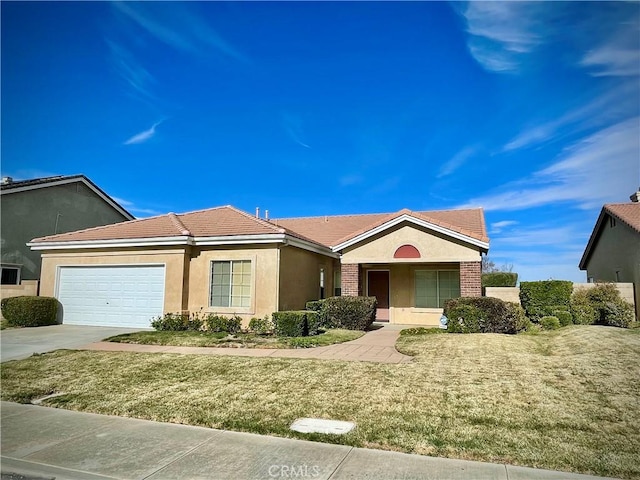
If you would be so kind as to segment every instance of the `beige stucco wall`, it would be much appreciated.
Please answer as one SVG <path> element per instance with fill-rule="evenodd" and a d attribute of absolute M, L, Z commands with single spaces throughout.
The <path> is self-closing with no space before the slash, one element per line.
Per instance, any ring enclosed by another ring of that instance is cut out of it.
<path fill-rule="evenodd" d="M 333 296 L 333 277 L 334 259 L 330 257 L 291 246 L 280 247 L 279 310 L 295 310 L 304 309 L 307 301 L 320 299 L 320 269 L 324 269 L 325 298 Z"/>
<path fill-rule="evenodd" d="M 481 257 L 479 248 L 411 224 L 404 223 L 344 250 L 341 259 L 341 263 L 394 263 L 447 262 L 480 261 Z M 394 259 L 393 255 L 399 247 L 406 244 L 410 244 L 417 248 L 421 255 L 420 259 Z"/>
<path fill-rule="evenodd" d="M 42 263 L 40 295 L 56 297 L 58 266 L 83 266 L 149 264 L 165 264 L 165 283 L 164 312 L 178 312 L 187 308 L 183 301 L 183 280 L 184 266 L 186 253 L 184 249 L 172 248 L 152 250 L 136 249 L 117 250 L 97 249 L 91 251 L 43 252 L 42 257 Z"/>
<path fill-rule="evenodd" d="M 594 281 L 623 282 L 629 282 L 635 284 L 635 301 L 637 315 L 640 319 L 640 235 L 618 220 L 615 227 L 611 227 L 607 216 L 603 225 L 597 242 L 592 248 L 590 257 L 586 265 L 587 269 L 587 277 L 591 277 Z M 619 271 L 619 275 L 616 279 L 616 271 Z"/>
<path fill-rule="evenodd" d="M 194 247 L 188 273 L 189 277 L 188 308 L 190 312 L 216 313 L 229 316 L 238 315 L 247 323 L 253 317 L 262 317 L 278 310 L 278 248 L 274 245 L 261 247 L 257 246 L 250 248 L 244 247 L 232 248 L 210 247 Z M 222 261 L 233 260 L 250 260 L 252 264 L 252 279 L 251 306 L 247 308 L 231 307 L 227 308 L 215 307 L 209 307 L 210 274 L 211 264 L 214 260 Z"/>
<path fill-rule="evenodd" d="M 367 271 L 372 270 L 389 270 L 389 287 L 390 291 L 389 322 L 396 324 L 431 326 L 439 326 L 441 316 L 443 312 L 442 308 L 415 308 L 415 270 L 459 270 L 459 265 L 455 263 L 444 263 L 400 264 L 396 263 L 376 265 L 372 264 L 363 265 L 363 271 L 366 295 L 368 290 L 367 279 Z"/>

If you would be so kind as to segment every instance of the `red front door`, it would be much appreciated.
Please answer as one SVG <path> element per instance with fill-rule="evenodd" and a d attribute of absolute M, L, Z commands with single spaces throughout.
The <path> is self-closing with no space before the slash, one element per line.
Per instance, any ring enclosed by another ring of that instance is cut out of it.
<path fill-rule="evenodd" d="M 367 271 L 367 276 L 368 296 L 375 296 L 377 300 L 377 310 L 376 319 L 379 321 L 389 321 L 389 271 L 374 271 Z"/>

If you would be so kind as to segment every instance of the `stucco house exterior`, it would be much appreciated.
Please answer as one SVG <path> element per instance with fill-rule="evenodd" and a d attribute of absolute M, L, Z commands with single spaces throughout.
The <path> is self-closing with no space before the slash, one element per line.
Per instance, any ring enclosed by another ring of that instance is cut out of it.
<path fill-rule="evenodd" d="M 602 208 L 579 264 L 580 270 L 586 270 L 588 281 L 627 282 L 633 283 L 635 292 L 636 316 L 640 319 L 640 190 L 630 196 L 631 203 L 606 204 Z"/>
<path fill-rule="evenodd" d="M 168 312 L 196 312 L 238 315 L 246 321 L 282 310 L 304 309 L 306 301 L 337 295 L 375 295 L 378 299 L 378 319 L 403 324 L 437 325 L 446 299 L 454 296 L 481 296 L 480 268 L 482 255 L 489 247 L 482 209 L 417 212 L 405 210 L 390 214 L 371 214 L 279 219 L 260 218 L 228 205 L 190 213 L 165 215 L 33 239 L 28 245 L 42 256 L 41 295 L 55 296 L 62 303 L 63 323 L 148 327 L 150 318 Z"/>
<path fill-rule="evenodd" d="M 132 220 L 133 216 L 86 177 L 82 175 L 60 176 L 15 181 L 10 177 L 3 177 L 0 185 L 1 231 L 1 280 L 3 297 L 14 294 L 35 294 L 37 283 L 40 277 L 41 259 L 39 252 L 33 251 L 26 245 L 33 238 L 73 231 L 81 229 Z M 34 287 L 25 290 L 21 285 Z"/>

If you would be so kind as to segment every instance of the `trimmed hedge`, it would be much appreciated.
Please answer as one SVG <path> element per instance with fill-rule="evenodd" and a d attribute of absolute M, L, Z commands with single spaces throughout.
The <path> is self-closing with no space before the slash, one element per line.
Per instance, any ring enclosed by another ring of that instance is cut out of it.
<path fill-rule="evenodd" d="M 263 335 L 271 333 L 273 330 L 273 324 L 269 317 L 269 315 L 265 315 L 265 317 L 261 319 L 256 317 L 252 318 L 249 322 L 249 331 L 256 334 Z"/>
<path fill-rule="evenodd" d="M 567 326 L 573 324 L 573 317 L 571 313 L 571 312 L 563 310 L 554 310 L 551 315 L 557 318 L 558 318 L 561 327 Z"/>
<path fill-rule="evenodd" d="M 151 320 L 151 327 L 158 331 L 195 331 L 201 328 L 202 323 L 198 317 L 180 313 L 169 313 L 156 317 Z"/>
<path fill-rule="evenodd" d="M 573 285 L 572 281 L 552 280 L 547 281 L 520 282 L 520 297 L 521 303 L 527 315 L 532 321 L 539 322 L 542 317 L 551 315 L 554 310 L 559 310 L 563 309 L 570 311 L 570 300 L 573 289 Z"/>
<path fill-rule="evenodd" d="M 324 324 L 332 325 L 338 328 L 343 328 L 353 330 L 360 330 L 365 331 L 375 320 L 377 301 L 375 297 L 353 296 L 340 296 L 338 297 L 331 297 L 323 300 L 321 317 Z"/>
<path fill-rule="evenodd" d="M 272 315 L 275 333 L 277 336 L 292 337 L 300 337 L 313 335 L 317 335 L 319 324 L 318 319 L 319 317 L 316 311 L 301 310 L 303 311 L 286 311 L 274 312 Z"/>
<path fill-rule="evenodd" d="M 9 326 L 24 327 L 35 327 L 40 326 L 53 325 L 57 323 L 58 301 L 52 297 L 28 296 L 18 296 L 3 299 L 0 303 L 2 314 L 6 319 Z"/>
<path fill-rule="evenodd" d="M 517 304 L 490 297 L 463 297 L 447 300 L 444 306 L 444 315 L 448 318 L 447 331 L 454 333 L 493 333 L 514 334 L 526 328 L 526 320 L 523 309 Z"/>
<path fill-rule="evenodd" d="M 489 273 L 483 273 L 481 277 L 481 281 L 482 287 L 515 287 L 517 283 L 518 275 L 517 273 L 507 272 L 493 272 Z"/>
<path fill-rule="evenodd" d="M 559 329 L 561 325 L 559 320 L 558 317 L 554 316 L 545 316 L 540 319 L 540 324 L 544 330 L 554 330 Z"/>
<path fill-rule="evenodd" d="M 221 315 L 209 314 L 203 319 L 203 329 L 208 332 L 212 333 L 223 332 L 227 332 L 232 334 L 240 332 L 242 323 L 242 318 L 238 316 L 234 316 L 230 318 Z"/>
<path fill-rule="evenodd" d="M 318 318 L 319 324 L 321 328 L 337 328 L 337 325 L 333 324 L 328 321 L 326 314 L 325 307 L 324 309 L 325 299 L 322 300 L 310 301 L 306 303 L 305 308 L 310 311 L 314 311 L 318 313 Z"/>

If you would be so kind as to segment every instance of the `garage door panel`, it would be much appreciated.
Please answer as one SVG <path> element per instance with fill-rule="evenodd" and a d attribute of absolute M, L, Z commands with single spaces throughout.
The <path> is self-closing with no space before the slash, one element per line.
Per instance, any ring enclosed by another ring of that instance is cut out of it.
<path fill-rule="evenodd" d="M 58 298 L 63 308 L 63 323 L 82 325 L 119 326 L 136 327 L 150 327 L 150 319 L 163 313 L 165 282 L 165 266 L 130 265 L 128 266 L 101 266 L 61 267 L 58 282 Z"/>

